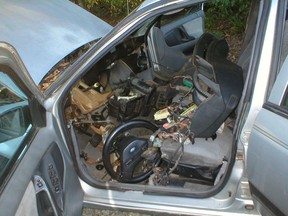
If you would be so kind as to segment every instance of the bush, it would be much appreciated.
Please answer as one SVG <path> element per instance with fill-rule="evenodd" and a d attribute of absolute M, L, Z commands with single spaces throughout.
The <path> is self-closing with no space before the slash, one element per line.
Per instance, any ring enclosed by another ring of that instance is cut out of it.
<path fill-rule="evenodd" d="M 102 9 L 105 10 L 104 13 L 108 13 L 107 16 L 114 17 L 112 18 L 118 17 L 116 18 L 125 16 L 139 5 L 144 0 L 84 0 L 85 2 L 86 7 L 90 10 L 94 10 L 97 11 Z M 128 3 L 129 7 L 129 11 L 127 8 L 127 1 Z"/>
<path fill-rule="evenodd" d="M 207 29 L 213 32 L 218 32 L 221 34 L 223 34 L 221 27 L 219 28 L 220 25 L 225 27 L 225 29 L 229 29 L 229 34 L 236 34 L 244 32 L 247 17 L 249 10 L 251 0 L 212 0 L 210 4 L 205 4 L 205 8 Z M 136 8 L 136 7 L 145 0 L 71 0 L 79 4 L 79 2 L 86 7 L 90 11 L 111 24 L 114 25 L 122 19 L 128 14 L 127 5 L 127 1 L 129 5 L 129 12 Z"/>
<path fill-rule="evenodd" d="M 207 23 L 207 27 L 212 30 L 216 30 L 220 23 L 225 25 L 229 28 L 231 33 L 234 34 L 241 33 L 245 30 L 246 20 L 248 15 L 251 2 L 251 0 L 213 0 L 205 10 L 206 10 L 206 14 L 207 18 L 206 23 Z"/>

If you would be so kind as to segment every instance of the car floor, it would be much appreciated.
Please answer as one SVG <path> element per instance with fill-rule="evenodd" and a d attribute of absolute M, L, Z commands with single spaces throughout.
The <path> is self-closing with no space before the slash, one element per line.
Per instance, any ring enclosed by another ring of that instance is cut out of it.
<path fill-rule="evenodd" d="M 101 143 L 96 147 L 92 146 L 89 141 L 90 138 L 91 137 L 83 133 L 77 133 L 79 146 L 83 159 L 90 174 L 92 176 L 97 180 L 108 181 L 113 181 L 105 169 L 102 162 L 102 154 L 103 144 Z M 228 158 L 231 151 L 233 136 L 231 127 L 227 123 L 222 132 L 218 134 L 216 139 L 212 141 L 212 139 L 195 139 L 195 143 L 203 146 L 207 145 L 209 149 L 209 154 L 219 154 L 219 149 L 221 150 L 221 154 L 227 158 Z M 214 185 L 207 185 L 199 184 L 199 182 L 194 180 L 190 178 L 181 177 L 175 174 L 171 174 L 170 177 L 169 184 L 165 187 L 174 187 L 189 189 L 189 192 L 193 193 L 208 190 Z M 137 184 L 149 184 L 149 179 Z M 213 151 L 213 146 L 219 146 L 217 151 Z"/>

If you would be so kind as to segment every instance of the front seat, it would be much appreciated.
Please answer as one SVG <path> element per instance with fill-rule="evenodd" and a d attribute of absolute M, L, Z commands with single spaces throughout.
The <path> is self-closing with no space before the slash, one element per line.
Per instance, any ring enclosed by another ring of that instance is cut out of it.
<path fill-rule="evenodd" d="M 200 80 L 206 84 L 213 93 L 205 95 L 208 97 L 199 104 L 198 108 L 191 118 L 190 130 L 193 134 L 194 137 L 207 138 L 211 137 L 216 134 L 217 130 L 221 125 L 235 109 L 241 97 L 243 88 L 243 73 L 241 67 L 230 61 L 227 58 L 229 50 L 228 45 L 225 39 L 219 39 L 208 33 L 204 33 L 199 39 L 195 47 L 193 59 L 193 62 L 196 67 L 193 78 L 196 90 L 199 85 L 197 80 Z"/>
<path fill-rule="evenodd" d="M 180 50 L 168 46 L 165 39 L 163 32 L 158 27 L 154 26 L 150 29 L 147 39 L 148 47 L 148 52 L 150 56 L 151 64 L 153 71 L 153 75 L 163 80 L 169 80 L 175 76 L 181 74 L 185 74 L 185 68 L 184 70 L 185 65 L 188 61 L 188 57 L 183 54 Z"/>

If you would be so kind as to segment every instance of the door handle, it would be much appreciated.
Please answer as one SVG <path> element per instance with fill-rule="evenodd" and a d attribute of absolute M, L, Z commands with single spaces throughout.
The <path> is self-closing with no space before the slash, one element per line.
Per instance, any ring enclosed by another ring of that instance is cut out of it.
<path fill-rule="evenodd" d="M 183 42 L 187 42 L 193 40 L 197 39 L 196 38 L 192 36 L 189 35 L 183 26 L 179 26 L 181 27 L 178 27 L 178 30 L 181 36 L 182 43 Z"/>

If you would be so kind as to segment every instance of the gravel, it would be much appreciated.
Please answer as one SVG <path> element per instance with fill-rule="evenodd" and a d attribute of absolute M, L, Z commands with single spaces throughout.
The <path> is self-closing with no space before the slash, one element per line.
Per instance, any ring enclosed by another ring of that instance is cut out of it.
<path fill-rule="evenodd" d="M 124 211 L 108 210 L 103 210 L 87 208 L 83 208 L 82 216 L 152 216 L 152 214 L 145 214 L 133 212 Z M 154 213 L 153 216 L 156 216 Z"/>

